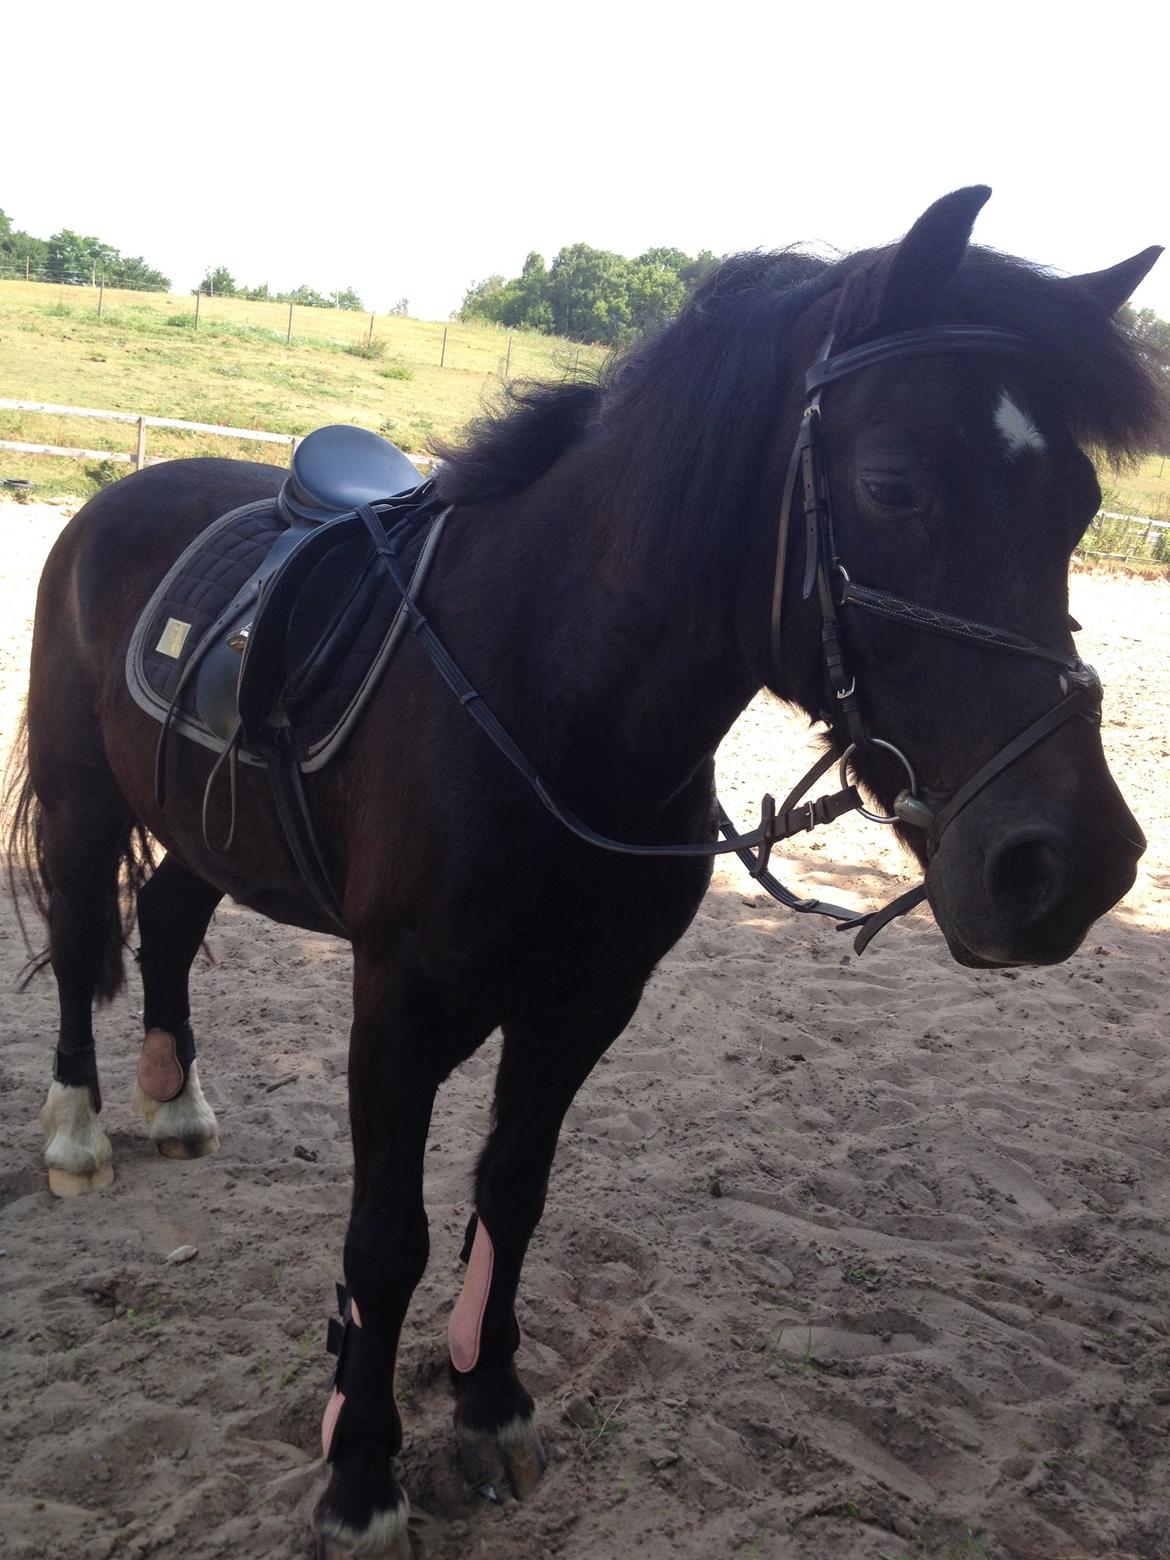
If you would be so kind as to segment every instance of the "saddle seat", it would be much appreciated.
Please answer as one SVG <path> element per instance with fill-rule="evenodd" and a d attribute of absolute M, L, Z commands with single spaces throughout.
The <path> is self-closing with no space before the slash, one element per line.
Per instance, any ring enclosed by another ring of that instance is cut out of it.
<path fill-rule="evenodd" d="M 345 425 L 332 425 L 313 431 L 294 449 L 290 472 L 278 499 L 281 512 L 291 525 L 318 524 L 366 504 L 395 497 L 418 487 L 422 480 L 413 462 L 393 444 L 367 429 Z"/>

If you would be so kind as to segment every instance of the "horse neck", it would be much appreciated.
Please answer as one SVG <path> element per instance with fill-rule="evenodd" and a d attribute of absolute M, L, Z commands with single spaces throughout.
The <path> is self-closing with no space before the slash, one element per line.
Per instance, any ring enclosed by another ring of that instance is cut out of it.
<path fill-rule="evenodd" d="M 510 650 L 524 669 L 522 700 L 516 713 L 546 750 L 550 771 L 574 787 L 589 774 L 589 789 L 651 804 L 673 795 L 701 768 L 763 680 L 757 646 L 766 640 L 766 592 L 752 575 L 750 548 L 715 569 L 688 551 L 687 540 L 671 532 L 672 516 L 644 505 L 631 514 L 618 483 L 598 480 L 596 452 L 588 459 L 570 457 L 519 502 L 505 524 L 515 531 L 527 587 L 517 593 L 513 578 Z M 759 633 L 745 632 L 745 614 L 757 616 Z"/>

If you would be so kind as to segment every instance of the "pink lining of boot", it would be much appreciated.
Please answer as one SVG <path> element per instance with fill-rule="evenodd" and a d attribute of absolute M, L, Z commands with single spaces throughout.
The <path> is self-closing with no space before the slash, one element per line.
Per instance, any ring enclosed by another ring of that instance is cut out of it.
<path fill-rule="evenodd" d="M 175 1037 L 163 1029 L 153 1028 L 145 1035 L 137 1069 L 137 1081 L 146 1096 L 157 1103 L 164 1103 L 175 1099 L 183 1090 L 186 1080 L 177 1052 Z"/>
<path fill-rule="evenodd" d="M 344 1394 L 334 1386 L 323 1416 L 321 1431 L 323 1456 L 328 1459 L 337 1422 L 346 1400 Z M 355 1326 L 361 1326 L 356 1303 L 351 1300 L 351 1317 Z"/>
<path fill-rule="evenodd" d="M 457 1371 L 464 1373 L 473 1370 L 479 1358 L 482 1324 L 490 1290 L 494 1261 L 494 1247 L 481 1217 L 477 1227 L 461 1293 L 449 1321 L 449 1349 L 451 1361 Z"/>

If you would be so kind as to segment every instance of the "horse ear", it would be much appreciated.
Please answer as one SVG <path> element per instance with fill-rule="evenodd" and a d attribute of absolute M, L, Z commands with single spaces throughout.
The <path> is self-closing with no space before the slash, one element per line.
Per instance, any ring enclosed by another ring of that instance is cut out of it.
<path fill-rule="evenodd" d="M 980 185 L 957 190 L 939 199 L 926 210 L 895 249 L 883 279 L 874 324 L 885 330 L 906 329 L 925 320 L 935 296 L 950 282 L 966 250 L 977 215 L 992 193 L 989 187 Z"/>
<path fill-rule="evenodd" d="M 1163 251 L 1161 246 L 1152 246 L 1109 269 L 1068 278 L 1069 283 L 1089 292 L 1111 314 L 1119 309 L 1149 272 Z"/>

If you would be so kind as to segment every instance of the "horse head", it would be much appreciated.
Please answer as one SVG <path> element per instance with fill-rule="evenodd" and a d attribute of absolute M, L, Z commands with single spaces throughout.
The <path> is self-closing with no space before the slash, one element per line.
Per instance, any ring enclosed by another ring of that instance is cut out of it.
<path fill-rule="evenodd" d="M 1132 884 L 1145 840 L 1107 768 L 1099 732 L 1100 686 L 1076 658 L 1068 612 L 1067 579 L 1071 553 L 1101 503 L 1097 477 L 1083 445 L 1117 456 L 1140 452 L 1158 414 L 1158 390 L 1113 316 L 1161 252 L 1153 248 L 1107 271 L 1066 280 L 968 243 L 988 189 L 959 190 L 932 205 L 897 246 L 859 256 L 806 316 L 807 344 L 820 339 L 821 376 L 809 374 L 805 419 L 816 419 L 816 480 L 796 518 L 781 587 L 787 619 L 773 688 L 829 719 L 841 747 L 865 733 L 851 758 L 856 775 L 888 811 L 915 776 L 921 827 L 900 823 L 900 833 L 925 867 L 928 898 L 955 959 L 967 965 L 1049 964 L 1065 959 Z M 816 597 L 824 586 L 840 622 L 856 717 L 844 718 L 845 678 L 827 689 Z"/>

